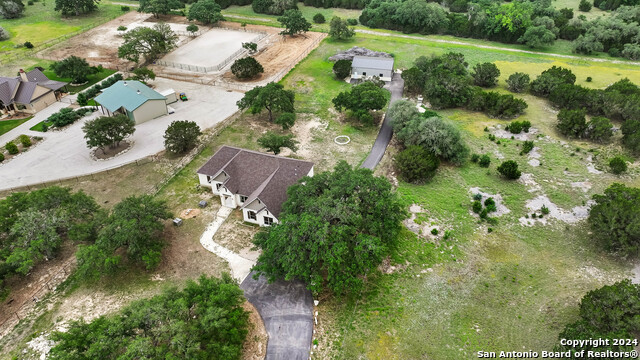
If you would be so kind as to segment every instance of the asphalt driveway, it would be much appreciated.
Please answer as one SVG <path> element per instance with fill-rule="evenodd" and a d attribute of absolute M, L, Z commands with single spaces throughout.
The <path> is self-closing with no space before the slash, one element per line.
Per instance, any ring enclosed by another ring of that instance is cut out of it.
<path fill-rule="evenodd" d="M 392 130 L 391 123 L 392 119 L 386 113 L 378 135 L 369 154 L 361 166 L 363 168 L 372 169 L 373 170 L 381 160 L 392 137 Z M 404 85 L 404 81 L 399 73 L 394 73 L 391 82 L 387 83 L 385 86 L 391 93 L 389 108 L 396 101 L 401 99 L 402 97 Z"/>

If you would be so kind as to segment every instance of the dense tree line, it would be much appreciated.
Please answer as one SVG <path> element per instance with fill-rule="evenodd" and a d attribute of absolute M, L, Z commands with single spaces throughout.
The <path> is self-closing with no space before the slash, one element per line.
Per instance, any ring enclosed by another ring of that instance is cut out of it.
<path fill-rule="evenodd" d="M 55 258 L 64 241 L 89 241 L 94 239 L 96 229 L 100 220 L 100 215 L 99 207 L 93 198 L 81 192 L 72 193 L 68 188 L 50 187 L 40 190 L 15 193 L 0 201 L 0 293 L 7 293 L 3 288 L 3 281 L 12 275 L 25 275 L 42 260 Z"/>
<path fill-rule="evenodd" d="M 640 217 L 637 216 L 640 212 L 640 189 L 626 186 L 618 183 L 613 183 L 610 187 L 606 189 L 602 195 L 594 195 L 594 199 L 596 203 L 591 209 L 589 214 L 588 221 L 595 239 L 603 243 L 606 249 L 610 251 L 620 252 L 623 255 L 637 255 L 640 248 Z"/>
<path fill-rule="evenodd" d="M 533 48 L 538 48 L 552 45 L 557 38 L 574 41 L 574 51 L 587 54 L 594 52 L 607 51 L 613 56 L 622 56 L 632 59 L 640 59 L 640 9 L 636 6 L 619 6 L 623 5 L 633 5 L 639 0 L 603 0 L 595 6 L 601 5 L 607 8 L 617 8 L 611 17 L 600 17 L 589 21 L 583 16 L 574 17 L 573 8 L 555 9 L 550 0 L 518 1 L 502 3 L 488 0 L 451 0 L 443 2 L 449 9 L 437 3 L 417 0 L 371 0 L 365 7 L 359 19 L 362 24 L 374 28 L 383 28 L 402 31 L 406 33 L 443 34 L 492 40 L 507 43 L 521 43 Z"/>
<path fill-rule="evenodd" d="M 220 279 L 201 276 L 197 283 L 189 280 L 183 290 L 171 288 L 152 298 L 136 301 L 110 316 L 102 316 L 88 323 L 81 320 L 72 322 L 66 332 L 55 332 L 51 338 L 56 342 L 48 357 L 53 360 L 110 359 L 200 359 L 229 360 L 241 358 L 243 345 L 248 332 L 248 312 L 241 307 L 244 301 L 243 292 L 229 275 L 225 273 Z"/>
<path fill-rule="evenodd" d="M 429 58 L 423 56 L 416 59 L 414 66 L 402 73 L 407 91 L 424 95 L 429 101 L 432 107 L 436 109 L 463 107 L 476 111 L 482 111 L 493 117 L 500 118 L 513 118 L 522 114 L 528 105 L 524 101 L 509 94 L 502 94 L 495 92 L 487 92 L 471 84 L 475 83 L 484 86 L 492 86 L 496 84 L 500 72 L 494 64 L 490 63 L 477 64 L 473 69 L 473 73 L 469 73 L 468 64 L 465 60 L 463 55 L 458 53 L 448 53 L 441 56 L 433 56 Z"/>

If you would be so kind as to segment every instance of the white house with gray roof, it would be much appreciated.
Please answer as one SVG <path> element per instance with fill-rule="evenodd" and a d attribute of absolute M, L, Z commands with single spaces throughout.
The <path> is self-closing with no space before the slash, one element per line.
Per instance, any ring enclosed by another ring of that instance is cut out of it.
<path fill-rule="evenodd" d="M 391 81 L 394 68 L 394 58 L 380 57 L 354 56 L 352 62 L 352 68 L 351 79 L 366 79 L 375 76 L 379 77 L 382 81 Z"/>
<path fill-rule="evenodd" d="M 198 171 L 200 185 L 212 189 L 213 194 L 218 195 L 223 206 L 242 209 L 244 221 L 262 226 L 267 226 L 277 223 L 283 204 L 287 197 L 287 188 L 306 176 L 313 176 L 313 163 L 305 161 L 272 155 L 223 145 Z"/>
<path fill-rule="evenodd" d="M 101 107 L 103 112 L 109 115 L 121 113 L 126 115 L 137 124 L 139 124 L 166 114 L 168 113 L 166 102 L 167 98 L 163 95 L 155 91 L 139 81 L 125 80 L 121 80 L 104 90 L 94 99 Z"/>
<path fill-rule="evenodd" d="M 67 83 L 52 80 L 48 79 L 40 69 L 36 69 L 26 72 L 20 68 L 19 77 L 0 77 L 0 109 L 3 113 L 6 112 L 20 111 L 33 114 L 41 110 L 58 101 L 61 95 L 61 90 Z"/>

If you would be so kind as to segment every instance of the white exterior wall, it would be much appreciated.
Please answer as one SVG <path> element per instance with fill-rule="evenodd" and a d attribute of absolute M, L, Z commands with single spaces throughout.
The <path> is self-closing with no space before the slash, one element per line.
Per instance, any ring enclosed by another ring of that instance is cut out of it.
<path fill-rule="evenodd" d="M 168 112 L 166 104 L 166 100 L 148 100 L 142 105 L 133 111 L 133 115 L 135 120 L 135 123 L 138 124 L 145 122 L 163 115 L 166 115 Z"/>
<path fill-rule="evenodd" d="M 386 70 L 366 68 L 352 68 L 352 73 L 351 77 L 355 79 L 368 78 L 375 76 L 379 76 L 381 80 L 386 81 L 391 81 L 392 76 L 393 72 L 392 70 Z M 362 74 L 366 73 L 366 75 Z"/>
<path fill-rule="evenodd" d="M 273 219 L 273 224 L 278 223 L 278 219 L 264 207 L 264 204 L 260 203 L 258 198 L 250 204 L 243 208 L 243 217 L 244 221 L 262 226 L 266 226 L 264 222 L 264 217 L 269 217 Z M 248 215 L 249 211 L 256 211 L 256 220 L 250 219 Z"/>

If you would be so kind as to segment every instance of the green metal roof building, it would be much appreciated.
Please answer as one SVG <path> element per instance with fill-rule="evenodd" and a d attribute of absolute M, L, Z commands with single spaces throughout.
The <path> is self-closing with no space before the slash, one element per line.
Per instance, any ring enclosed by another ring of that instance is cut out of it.
<path fill-rule="evenodd" d="M 110 115 L 115 114 L 125 114 L 137 124 L 139 124 L 168 113 L 166 103 L 166 97 L 155 91 L 139 81 L 129 80 L 121 80 L 104 90 L 94 100 L 101 105 L 103 113 Z"/>

